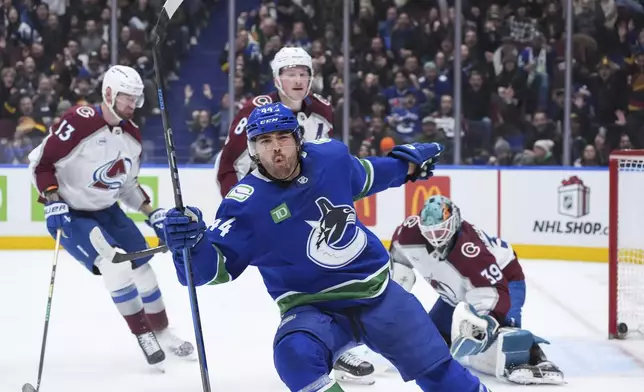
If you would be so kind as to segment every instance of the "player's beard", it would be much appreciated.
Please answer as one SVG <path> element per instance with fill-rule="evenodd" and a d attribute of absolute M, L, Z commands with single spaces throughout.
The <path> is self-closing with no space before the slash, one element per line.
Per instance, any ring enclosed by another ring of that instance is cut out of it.
<path fill-rule="evenodd" d="M 270 176 L 278 180 L 287 180 L 295 173 L 299 162 L 298 159 L 296 147 L 287 147 L 275 152 L 274 152 L 269 162 L 263 162 L 263 166 Z"/>
<path fill-rule="evenodd" d="M 113 108 L 116 113 L 122 120 L 127 121 L 132 120 L 134 116 L 134 111 L 123 111 L 117 109 L 117 108 Z"/>

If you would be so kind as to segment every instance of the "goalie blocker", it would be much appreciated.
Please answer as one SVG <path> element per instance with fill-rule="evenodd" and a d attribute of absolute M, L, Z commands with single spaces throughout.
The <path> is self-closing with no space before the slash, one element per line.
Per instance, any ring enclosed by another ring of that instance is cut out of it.
<path fill-rule="evenodd" d="M 462 219 L 458 207 L 444 196 L 432 196 L 426 201 L 420 216 L 410 216 L 396 229 L 391 243 L 392 273 L 393 279 L 410 292 L 416 280 L 415 268 L 440 295 L 429 314 L 450 347 L 451 354 L 462 360 L 467 359 L 474 369 L 518 384 L 563 384 L 563 373 L 548 360 L 539 346 L 548 342 L 521 328 L 522 308 L 525 301 L 525 285 L 523 272 L 515 253 L 510 244 L 489 235 L 482 230 Z"/>

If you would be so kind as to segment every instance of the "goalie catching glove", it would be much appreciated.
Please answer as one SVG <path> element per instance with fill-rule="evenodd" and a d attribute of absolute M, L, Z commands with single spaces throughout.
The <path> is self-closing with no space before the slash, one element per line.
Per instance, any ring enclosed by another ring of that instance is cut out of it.
<path fill-rule="evenodd" d="M 499 327 L 499 322 L 489 315 L 478 315 L 474 307 L 464 302 L 460 302 L 454 310 L 451 329 L 452 344 L 450 348 L 450 352 L 454 358 L 459 359 L 463 357 L 475 355 L 485 351 L 495 340 Z"/>
<path fill-rule="evenodd" d="M 393 148 L 389 155 L 416 165 L 416 171 L 412 174 L 408 175 L 407 180 L 414 182 L 418 179 L 426 179 L 432 176 L 440 153 L 444 150 L 444 146 L 438 143 L 414 143 L 410 144 L 400 145 Z"/>

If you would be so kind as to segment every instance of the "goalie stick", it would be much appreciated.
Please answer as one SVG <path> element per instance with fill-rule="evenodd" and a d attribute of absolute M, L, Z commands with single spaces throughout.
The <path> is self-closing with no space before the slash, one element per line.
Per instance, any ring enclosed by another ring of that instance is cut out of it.
<path fill-rule="evenodd" d="M 181 211 L 185 210 L 180 186 L 174 141 L 169 119 L 169 114 L 164 101 L 164 82 L 160 57 L 161 46 L 164 40 L 167 26 L 172 17 L 181 4 L 183 0 L 167 0 L 164 4 L 156 24 L 152 32 L 153 42 L 153 57 L 155 80 L 157 86 L 159 106 L 164 130 L 165 145 L 167 153 L 175 204 L 175 208 Z M 203 392 L 211 392 L 211 390 L 200 316 L 196 290 L 192 274 L 190 249 L 182 249 L 184 264 L 195 335 Z"/>
<path fill-rule="evenodd" d="M 40 388 L 44 364 L 44 360 L 46 345 L 49 324 L 51 307 L 52 303 L 54 286 L 61 239 L 62 233 L 62 229 L 57 230 L 52 267 L 46 311 L 43 336 L 41 346 L 41 351 L 40 355 L 38 373 L 36 387 L 29 383 L 24 384 L 22 388 L 22 392 L 38 392 Z"/>

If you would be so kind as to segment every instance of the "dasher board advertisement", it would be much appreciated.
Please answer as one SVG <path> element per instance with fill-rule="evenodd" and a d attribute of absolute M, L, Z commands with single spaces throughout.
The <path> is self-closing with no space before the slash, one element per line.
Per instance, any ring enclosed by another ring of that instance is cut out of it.
<path fill-rule="evenodd" d="M 431 179 L 406 184 L 357 201 L 355 207 L 358 218 L 388 246 L 394 230 L 408 216 L 418 214 L 427 198 L 439 194 L 450 197 L 460 208 L 463 217 L 489 233 L 512 243 L 521 258 L 531 258 L 606 261 L 607 257 L 608 197 L 608 170 L 582 170 L 506 169 L 439 166 Z M 27 167 L 0 166 L 0 249 L 51 249 L 53 241 L 46 230 L 42 205 L 37 202 L 37 192 L 32 183 L 31 174 Z M 212 223 L 221 198 L 215 180 L 215 174 L 210 166 L 180 167 L 179 174 L 185 204 L 199 207 L 203 211 L 206 224 Z M 169 170 L 160 166 L 142 168 L 139 178 L 142 186 L 150 196 L 154 207 L 171 208 L 174 202 Z M 144 216 L 135 211 L 125 210 L 154 245 L 154 233 L 144 222 Z"/>
<path fill-rule="evenodd" d="M 603 171 L 533 171 L 527 172 L 512 170 L 502 172 L 501 189 L 502 218 L 501 225 L 505 240 L 514 243 L 565 246 L 596 247 L 608 247 L 608 174 Z"/>

